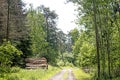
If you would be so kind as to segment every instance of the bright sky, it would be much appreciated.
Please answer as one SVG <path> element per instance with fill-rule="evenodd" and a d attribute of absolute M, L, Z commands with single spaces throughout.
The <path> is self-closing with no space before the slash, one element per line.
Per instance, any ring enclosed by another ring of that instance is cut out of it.
<path fill-rule="evenodd" d="M 52 10 L 55 10 L 56 14 L 57 13 L 59 18 L 57 27 L 61 29 L 64 33 L 66 33 L 77 26 L 76 25 L 73 21 L 76 19 L 74 8 L 75 10 L 75 5 L 74 7 L 73 3 L 69 3 L 65 4 L 66 2 L 66 0 L 22 0 L 27 4 L 28 4 L 32 3 L 34 7 L 41 6 L 39 5 L 44 5 L 45 7 L 49 7 L 51 11 Z"/>

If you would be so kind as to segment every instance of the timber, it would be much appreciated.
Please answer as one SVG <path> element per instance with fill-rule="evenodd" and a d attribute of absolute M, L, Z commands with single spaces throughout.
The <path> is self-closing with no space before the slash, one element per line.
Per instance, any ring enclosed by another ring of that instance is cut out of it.
<path fill-rule="evenodd" d="M 25 60 L 26 64 L 26 68 L 29 69 L 44 68 L 48 69 L 48 66 L 47 59 L 43 57 L 41 58 L 26 58 Z"/>

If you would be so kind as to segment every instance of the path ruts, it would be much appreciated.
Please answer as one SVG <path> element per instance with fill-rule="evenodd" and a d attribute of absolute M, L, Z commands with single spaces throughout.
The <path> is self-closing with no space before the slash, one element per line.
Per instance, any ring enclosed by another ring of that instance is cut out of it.
<path fill-rule="evenodd" d="M 53 76 L 48 80 L 76 80 L 74 75 L 71 69 L 65 69 L 63 70 L 62 70 L 58 73 Z M 64 79 L 63 75 L 64 75 L 65 72 L 68 72 L 68 75 L 66 79 Z"/>
<path fill-rule="evenodd" d="M 74 75 L 71 69 L 68 69 L 68 75 L 67 80 L 76 80 Z"/>

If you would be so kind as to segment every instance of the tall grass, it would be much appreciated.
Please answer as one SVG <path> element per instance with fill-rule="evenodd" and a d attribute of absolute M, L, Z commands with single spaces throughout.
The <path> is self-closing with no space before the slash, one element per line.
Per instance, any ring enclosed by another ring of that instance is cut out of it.
<path fill-rule="evenodd" d="M 90 80 L 91 79 L 91 75 L 87 73 L 85 73 L 82 69 L 78 68 L 74 68 L 72 69 L 75 76 L 76 80 Z"/>
<path fill-rule="evenodd" d="M 2 78 L 0 78 L 0 80 L 47 80 L 52 76 L 59 71 L 60 71 L 60 69 L 56 67 L 49 66 L 49 69 L 48 70 L 44 69 L 33 69 L 29 70 L 25 69 L 20 69 L 18 72 L 18 69 L 16 73 L 14 69 L 13 70 L 14 72 L 13 73 L 5 74 L 6 75 Z"/>
<path fill-rule="evenodd" d="M 82 69 L 78 68 L 72 68 L 74 74 L 76 78 L 76 80 L 97 80 L 97 77 L 93 77 L 97 74 L 94 74 L 94 72 L 92 73 L 85 73 Z M 118 78 L 112 78 L 112 80 L 120 80 L 120 77 L 116 77 Z M 103 79 L 102 76 L 100 80 L 111 80 L 106 78 L 107 79 Z"/>

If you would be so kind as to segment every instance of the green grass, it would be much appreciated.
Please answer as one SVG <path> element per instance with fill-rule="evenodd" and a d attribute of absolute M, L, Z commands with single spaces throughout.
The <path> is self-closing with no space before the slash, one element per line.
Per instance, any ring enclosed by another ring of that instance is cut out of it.
<path fill-rule="evenodd" d="M 95 77 L 93 75 L 95 74 L 90 73 L 92 74 L 88 73 L 85 73 L 82 69 L 78 68 L 72 68 L 74 74 L 76 78 L 76 80 L 96 80 L 92 78 Z M 120 80 L 120 77 L 116 78 L 111 79 L 113 80 Z M 102 79 L 100 80 L 104 80 L 106 79 Z M 108 78 L 107 80 L 109 80 Z"/>
<path fill-rule="evenodd" d="M 75 76 L 76 80 L 94 80 L 90 78 L 94 77 L 88 73 L 85 73 L 82 69 L 78 68 L 68 67 L 60 67 L 62 68 L 57 67 L 49 66 L 49 69 L 48 70 L 44 69 L 30 69 L 32 70 L 17 68 L 19 67 L 15 67 L 11 69 L 11 73 L 6 74 L 2 75 L 0 73 L 0 80 L 47 80 L 51 77 L 57 73 L 62 69 L 72 69 Z M 67 78 L 68 74 L 68 72 L 65 72 L 65 74 L 63 76 L 64 79 L 62 80 L 65 80 Z M 115 80 L 120 80 L 120 76 L 119 78 L 112 79 Z"/>
<path fill-rule="evenodd" d="M 76 80 L 90 80 L 91 79 L 91 75 L 87 73 L 85 73 L 82 69 L 78 68 L 74 68 L 72 69 L 74 74 L 76 78 Z"/>
<path fill-rule="evenodd" d="M 113 80 L 120 80 L 120 77 L 112 79 Z"/>
<path fill-rule="evenodd" d="M 68 76 L 68 72 L 65 72 L 63 76 L 63 80 L 66 80 Z"/>
<path fill-rule="evenodd" d="M 29 70 L 25 69 L 19 69 L 21 70 L 15 73 L 13 73 L 5 74 L 3 78 L 0 78 L 0 80 L 48 80 L 48 79 L 59 71 L 60 71 L 60 69 L 56 67 L 51 66 L 50 65 L 48 70 L 44 69 L 37 69 L 31 70 L 33 69 Z"/>

